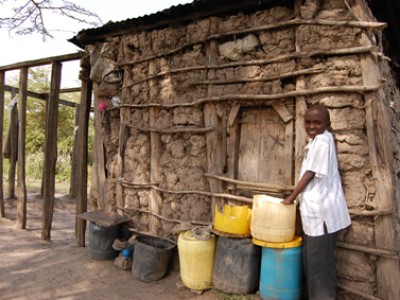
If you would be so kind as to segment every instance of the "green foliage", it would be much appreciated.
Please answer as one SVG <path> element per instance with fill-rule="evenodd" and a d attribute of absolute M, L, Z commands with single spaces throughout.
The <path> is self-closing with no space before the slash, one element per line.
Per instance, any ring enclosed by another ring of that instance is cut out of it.
<path fill-rule="evenodd" d="M 27 102 L 26 127 L 26 175 L 28 179 L 34 179 L 38 180 L 42 179 L 45 137 L 46 109 L 46 101 L 28 97 Z M 75 122 L 75 108 L 63 105 L 58 105 L 58 112 L 57 148 L 56 177 L 56 182 L 70 181 L 74 138 Z M 50 88 L 50 67 L 29 68 L 28 90 L 38 93 L 48 93 Z M 80 92 L 76 93 L 61 94 L 60 98 L 72 102 L 79 103 Z M 94 138 L 94 127 L 89 125 L 89 162 L 91 163 L 91 156 Z M 7 112 L 5 112 L 3 137 L 3 141 L 6 136 L 9 125 L 9 117 Z M 19 77 L 14 77 L 7 84 L 13 86 L 18 86 Z M 10 104 L 11 98 L 8 94 L 6 98 L 6 105 Z M 6 160 L 4 174 L 7 174 L 8 166 L 8 160 Z"/>
<path fill-rule="evenodd" d="M 42 175 L 43 165 L 43 152 L 36 151 L 38 152 L 28 153 L 27 152 L 26 159 L 26 172 L 27 176 L 31 179 L 41 179 L 43 174 Z"/>

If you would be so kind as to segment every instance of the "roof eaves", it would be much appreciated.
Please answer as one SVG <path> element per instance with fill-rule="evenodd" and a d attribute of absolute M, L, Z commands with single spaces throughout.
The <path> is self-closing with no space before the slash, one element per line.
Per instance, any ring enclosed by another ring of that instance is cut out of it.
<path fill-rule="evenodd" d="M 176 23 L 182 23 L 212 15 L 222 14 L 240 10 L 268 5 L 290 3 L 294 1 L 292 0 L 206 0 L 195 0 L 190 3 L 177 5 L 150 15 L 145 15 L 141 17 L 128 19 L 123 21 L 114 22 L 110 21 L 102 26 L 95 28 L 81 30 L 78 34 L 68 40 L 83 49 L 85 45 L 91 44 L 103 40 L 107 37 L 122 35 L 137 31 L 150 30 L 167 26 Z"/>

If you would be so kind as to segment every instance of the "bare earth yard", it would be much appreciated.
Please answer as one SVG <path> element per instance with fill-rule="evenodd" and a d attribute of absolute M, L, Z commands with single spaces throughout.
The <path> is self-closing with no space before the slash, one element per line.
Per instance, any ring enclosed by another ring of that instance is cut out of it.
<path fill-rule="evenodd" d="M 30 194 L 28 198 L 28 206 L 27 229 L 23 230 L 17 229 L 15 225 L 16 200 L 5 199 L 6 218 L 0 218 L 0 300 L 31 299 L 37 300 L 46 299 L 138 299 L 142 300 L 187 299 L 259 299 L 259 296 L 228 296 L 215 290 L 210 290 L 200 295 L 194 294 L 185 288 L 178 288 L 179 276 L 179 267 L 177 259 L 167 276 L 163 279 L 154 283 L 145 283 L 135 280 L 131 272 L 122 270 L 114 265 L 112 261 L 97 261 L 88 257 L 86 248 L 75 246 L 74 233 L 75 206 L 72 199 L 61 195 L 56 195 L 51 242 L 41 241 L 40 235 L 42 208 L 41 199 L 38 194 Z"/>

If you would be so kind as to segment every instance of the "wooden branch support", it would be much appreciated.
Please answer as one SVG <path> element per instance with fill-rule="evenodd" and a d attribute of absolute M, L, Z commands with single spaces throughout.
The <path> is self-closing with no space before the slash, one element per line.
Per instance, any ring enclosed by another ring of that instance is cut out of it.
<path fill-rule="evenodd" d="M 37 93 L 32 91 L 28 91 L 27 89 L 27 96 L 30 97 L 45 101 L 48 101 L 49 97 L 50 96 L 46 93 Z M 73 102 L 61 99 L 58 99 L 58 103 L 67 106 L 71 107 L 75 107 L 79 104 Z M 7 85 L 5 85 L 5 91 L 10 92 L 15 91 L 15 93 L 19 93 L 19 89 L 18 88 Z"/>
<path fill-rule="evenodd" d="M 213 224 L 210 222 L 205 222 L 193 220 L 180 220 L 171 218 L 167 218 L 157 213 L 152 212 L 147 210 L 136 208 L 132 208 L 126 209 L 128 208 L 123 208 L 116 206 L 117 209 L 129 214 L 132 214 L 132 211 L 135 211 L 139 213 L 145 213 L 153 216 L 159 219 L 167 222 L 183 224 L 181 223 L 189 223 L 193 225 L 196 225 L 209 226 Z"/>
<path fill-rule="evenodd" d="M 286 186 L 275 184 L 271 184 L 259 183 L 244 181 L 234 179 L 222 176 L 215 175 L 206 173 L 204 176 L 211 178 L 217 179 L 223 181 L 250 187 L 260 188 L 273 192 L 292 191 L 294 188 L 294 186 Z"/>
<path fill-rule="evenodd" d="M 375 199 L 378 210 L 382 210 L 391 209 L 396 201 L 395 197 L 393 175 L 393 156 L 392 139 L 396 138 L 392 132 L 391 121 L 388 115 L 389 106 L 385 90 L 381 89 L 374 92 L 364 95 L 365 107 L 366 129 L 368 145 L 368 151 L 372 175 L 376 181 L 376 188 Z M 377 284 L 379 292 L 379 296 L 384 299 L 400 299 L 400 272 L 399 257 L 396 252 L 396 259 L 391 259 L 384 256 L 376 262 L 376 266 Z M 383 215 L 375 218 L 374 222 L 375 226 L 375 244 L 386 249 L 398 249 L 399 238 L 395 228 L 398 220 L 391 215 Z M 382 67 L 374 57 L 365 54 L 360 56 L 360 63 L 364 85 L 373 85 L 383 83 Z M 355 16 L 363 20 L 371 20 L 369 6 L 365 0 L 356 0 L 352 2 L 352 9 Z M 363 46 L 374 46 L 379 44 L 374 33 L 365 31 L 361 35 L 360 41 Z"/>
<path fill-rule="evenodd" d="M 145 132 L 162 133 L 172 134 L 173 133 L 206 133 L 214 130 L 214 128 L 210 127 L 206 127 L 202 128 L 198 127 L 187 127 L 189 126 L 183 127 L 163 128 L 148 128 L 136 126 L 129 124 L 123 124 L 130 128 L 136 129 L 136 130 Z"/>
<path fill-rule="evenodd" d="M 255 27 L 248 29 L 232 31 L 220 34 L 215 34 L 208 37 L 210 39 L 216 39 L 225 37 L 229 35 L 233 36 L 238 35 L 249 33 L 269 30 L 273 30 L 290 26 L 307 25 L 335 26 L 336 27 L 353 27 L 371 29 L 381 30 L 387 27 L 387 23 L 381 22 L 350 21 L 322 20 L 324 19 L 294 19 L 287 21 L 278 22 L 271 24 Z"/>
<path fill-rule="evenodd" d="M 76 216 L 87 211 L 87 181 L 88 173 L 87 169 L 88 155 L 88 147 L 87 143 L 88 137 L 88 128 L 92 91 L 92 84 L 85 75 L 82 79 L 82 88 L 79 113 L 79 121 L 77 137 L 78 141 L 76 147 L 77 151 L 81 154 L 78 158 L 77 165 L 77 175 L 79 186 L 78 190 L 79 192 L 76 201 Z M 75 224 L 75 238 L 77 246 L 84 247 L 85 243 L 86 221 L 76 217 Z M 88 72 L 90 70 L 82 69 L 83 72 Z M 86 65 L 83 62 L 82 65 Z"/>
<path fill-rule="evenodd" d="M 55 183 L 57 152 L 58 105 L 58 101 L 61 81 L 61 76 L 62 64 L 59 62 L 53 62 L 52 66 L 51 77 L 50 96 L 46 106 L 46 120 L 45 143 L 45 147 L 43 169 L 44 169 L 42 182 L 43 190 L 43 215 L 42 222 L 41 239 L 48 241 L 51 239 L 51 230 L 53 215 L 54 205 Z"/>
<path fill-rule="evenodd" d="M 326 93 L 355 93 L 362 94 L 377 91 L 383 86 L 380 83 L 379 85 L 369 86 L 333 86 L 316 88 L 308 90 L 304 89 L 282 93 L 270 94 L 228 94 L 220 96 L 213 96 L 199 99 L 192 102 L 185 103 L 163 104 L 158 103 L 138 104 L 122 104 L 121 107 L 141 108 L 154 107 L 166 108 L 185 107 L 196 106 L 207 103 L 229 101 L 233 101 L 237 102 L 242 101 L 269 101 L 302 96 L 308 96 Z"/>
<path fill-rule="evenodd" d="M 150 189 L 155 187 L 158 186 L 158 183 L 142 183 L 128 182 L 124 180 L 120 179 L 119 178 L 118 182 L 123 185 L 129 187 L 133 188 L 146 189 Z"/>
<path fill-rule="evenodd" d="M 383 56 L 383 54 L 379 52 L 376 47 L 368 46 L 362 47 L 356 47 L 339 49 L 327 50 L 319 50 L 307 52 L 302 52 L 298 51 L 293 53 L 266 59 L 250 60 L 240 61 L 227 63 L 218 65 L 214 64 L 210 64 L 204 65 L 187 67 L 171 70 L 160 72 L 147 77 L 143 79 L 122 87 L 123 88 L 127 88 L 149 80 L 159 78 L 157 77 L 178 73 L 196 71 L 213 70 L 240 67 L 246 66 L 261 65 L 266 65 L 268 64 L 286 61 L 294 59 L 311 57 L 316 56 L 329 56 L 358 54 L 374 54 L 378 56 Z M 133 64 L 137 64 L 141 62 L 130 63 Z"/>
<path fill-rule="evenodd" d="M 271 81 L 279 79 L 283 79 L 291 77 L 295 77 L 301 75 L 308 75 L 321 73 L 325 70 L 320 68 L 315 69 L 311 68 L 312 69 L 307 69 L 296 71 L 283 73 L 275 75 L 265 77 L 255 78 L 236 78 L 221 80 L 212 80 L 192 82 L 188 82 L 187 86 L 192 87 L 190 86 L 205 85 L 221 85 L 232 84 L 252 82 L 262 82 Z"/>
<path fill-rule="evenodd" d="M 77 176 L 77 167 L 78 157 L 80 154 L 77 150 L 77 134 L 79 123 L 79 116 L 80 118 L 79 107 L 81 106 L 77 105 L 75 109 L 75 117 L 74 124 L 75 124 L 73 136 L 72 160 L 71 164 L 71 168 L 70 185 L 69 193 L 71 197 L 76 198 L 79 192 L 77 188 L 78 188 L 79 184 Z"/>
<path fill-rule="evenodd" d="M 13 64 L 2 66 L 0 66 L 0 71 L 8 71 L 15 70 L 23 68 L 34 67 L 51 64 L 54 62 L 64 62 L 68 61 L 77 60 L 81 58 L 84 54 L 83 50 L 78 52 L 69 54 L 68 54 L 57 56 L 48 57 L 35 60 L 21 62 Z"/>
<path fill-rule="evenodd" d="M 185 87 L 180 88 L 186 88 L 199 85 L 219 85 L 232 84 L 252 82 L 262 82 L 271 81 L 279 79 L 283 79 L 291 77 L 295 77 L 301 75 L 308 75 L 321 73 L 326 69 L 318 68 L 311 68 L 307 69 L 289 72 L 258 78 L 244 78 L 246 77 L 239 78 L 235 78 L 220 80 L 216 79 L 212 80 L 207 80 L 191 82 L 188 82 Z M 186 68 L 178 69 L 167 71 L 161 72 L 156 75 L 136 81 L 124 87 L 130 87 L 147 81 L 155 77 L 160 77 L 168 74 L 165 73 L 175 73 L 193 71 L 190 67 Z M 198 68 L 203 68 L 200 70 L 204 70 L 208 69 L 207 66 L 200 66 L 196 67 L 192 67 L 198 70 Z"/>
<path fill-rule="evenodd" d="M 18 106 L 15 102 L 12 108 L 11 107 L 10 118 L 9 129 L 6 143 L 10 142 L 9 143 L 9 161 L 8 184 L 8 197 L 12 199 L 16 198 L 15 190 L 16 174 L 17 159 L 18 147 Z M 17 96 L 14 90 L 12 90 L 11 95 L 11 99 L 13 99 Z M 3 151 L 3 156 L 5 154 Z"/>
<path fill-rule="evenodd" d="M 129 228 L 129 231 L 134 232 L 136 234 L 149 236 L 159 238 L 159 236 L 155 235 L 152 233 L 148 231 L 142 231 L 135 228 Z M 174 244 L 177 242 L 170 239 L 163 237 L 163 239 L 165 239 L 169 241 Z"/>
<path fill-rule="evenodd" d="M 161 192 L 173 194 L 196 194 L 208 196 L 212 197 L 216 197 L 229 199 L 241 202 L 249 203 L 252 204 L 253 202 L 252 198 L 248 198 L 246 197 L 223 193 L 204 192 L 202 191 L 177 191 L 167 190 L 155 187 L 153 188 Z"/>
<path fill-rule="evenodd" d="M 92 167 L 92 188 L 98 192 L 97 202 L 93 205 L 95 209 L 103 210 L 107 209 L 106 202 L 105 184 L 106 178 L 106 172 L 105 168 L 106 164 L 106 156 L 104 147 L 103 120 L 102 116 L 104 116 L 107 112 L 103 112 L 98 109 L 95 109 L 94 114 L 94 128 L 96 133 L 94 137 L 93 157 L 94 163 Z M 96 84 L 93 88 L 94 99 L 98 99 L 98 87 Z"/>
<path fill-rule="evenodd" d="M 124 186 L 129 187 L 137 188 L 150 189 L 156 190 L 156 191 L 165 193 L 181 195 L 188 194 L 195 194 L 207 196 L 212 197 L 217 197 L 231 199 L 231 200 L 243 202 L 252 204 L 253 202 L 252 198 L 223 193 L 216 193 L 203 191 L 187 190 L 188 191 L 184 190 L 179 191 L 169 190 L 158 187 L 158 183 L 133 183 L 127 182 L 119 178 L 118 182 Z"/>
<path fill-rule="evenodd" d="M 161 171 L 160 167 L 161 145 L 161 137 L 160 132 L 156 131 L 150 131 L 150 182 L 159 182 L 160 175 Z M 149 195 L 149 210 L 153 213 L 158 215 L 160 213 L 162 205 L 162 199 L 156 191 L 152 189 Z M 155 127 L 160 114 L 159 108 L 155 107 L 149 107 L 149 127 L 153 129 Z M 149 230 L 154 234 L 158 234 L 160 226 L 160 223 L 158 219 L 150 216 L 149 221 Z M 154 74 L 157 68 L 156 60 L 151 60 L 153 61 L 149 61 L 148 67 L 148 71 L 150 75 Z M 149 93 L 149 99 L 153 100 L 154 95 L 150 88 Z M 149 82 L 150 87 L 155 86 L 158 84 L 153 80 Z M 164 100 L 159 99 L 160 103 Z"/>
<path fill-rule="evenodd" d="M 25 163 L 26 159 L 25 153 L 26 147 L 26 120 L 27 98 L 28 74 L 28 68 L 23 66 L 20 70 L 20 82 L 19 87 L 20 93 L 19 97 L 18 120 L 18 154 L 17 161 L 18 165 L 17 178 L 17 213 L 16 224 L 17 228 L 22 229 L 26 229 L 27 198 L 25 169 L 26 165 Z"/>
<path fill-rule="evenodd" d="M 5 73 L 4 71 L 0 71 L 0 132 L 3 132 L 4 114 L 4 93 L 5 77 Z M 0 216 L 1 218 L 5 217 L 5 212 L 3 190 L 3 176 L 1 176 L 0 181 L 0 192 L 1 190 L 0 199 Z M 3 160 L 1 156 L 0 161 L 0 174 L 3 174 Z M 3 148 L 3 133 L 1 137 L 0 135 L 0 150 L 4 149 Z"/>
<path fill-rule="evenodd" d="M 262 26 L 254 27 L 246 29 L 233 31 L 222 33 L 210 34 L 207 38 L 202 41 L 204 43 L 208 42 L 212 40 L 224 39 L 229 36 L 234 36 L 249 34 L 255 32 L 274 30 L 290 26 L 311 25 L 329 26 L 342 27 L 354 27 L 367 29 L 382 30 L 387 27 L 387 23 L 379 22 L 351 21 L 340 21 L 330 20 L 314 19 L 310 20 L 300 19 L 294 19 L 287 21 L 279 22 Z M 125 65 L 136 64 L 145 62 L 161 57 L 165 57 L 180 52 L 184 49 L 194 45 L 192 43 L 187 43 L 183 45 L 172 50 L 157 54 L 153 56 L 148 56 L 134 62 L 126 62 L 121 65 Z M 202 42 L 201 41 L 197 41 L 196 43 Z"/>
<path fill-rule="evenodd" d="M 393 260 L 397 260 L 397 255 L 396 251 L 392 250 L 382 249 L 374 247 L 369 246 L 361 245 L 350 244 L 345 242 L 341 242 L 337 241 L 337 247 L 353 250 L 361 252 L 378 256 L 388 258 Z"/>
<path fill-rule="evenodd" d="M 275 100 L 271 102 L 271 104 L 275 110 L 279 115 L 282 120 L 286 123 L 293 119 L 293 115 L 290 112 L 286 107 L 283 102 L 276 100 Z"/>
<path fill-rule="evenodd" d="M 394 209 L 392 208 L 387 208 L 389 209 L 370 210 L 353 209 L 349 209 L 349 211 L 350 215 L 359 216 L 379 216 L 392 214 L 394 211 Z"/>

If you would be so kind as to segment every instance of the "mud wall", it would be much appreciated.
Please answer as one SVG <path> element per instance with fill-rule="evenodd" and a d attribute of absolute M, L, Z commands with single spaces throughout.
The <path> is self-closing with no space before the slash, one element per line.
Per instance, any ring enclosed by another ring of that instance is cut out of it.
<path fill-rule="evenodd" d="M 345 1 L 308 1 L 300 10 L 298 19 L 316 22 L 290 23 L 296 14 L 291 8 L 279 7 L 247 14 L 239 13 L 231 16 L 196 20 L 190 24 L 134 33 L 91 46 L 92 66 L 98 66 L 101 60 L 107 67 L 98 67 L 96 101 L 104 100 L 108 107 L 102 114 L 102 135 L 105 147 L 105 162 L 106 174 L 104 190 L 107 209 L 121 211 L 132 216 L 131 226 L 140 231 L 150 231 L 172 239 L 187 224 L 211 224 L 213 197 L 209 179 L 204 174 L 210 172 L 209 137 L 226 138 L 229 114 L 234 105 L 254 107 L 271 105 L 271 99 L 284 102 L 289 98 L 296 103 L 290 110 L 296 111 L 298 97 L 305 97 L 306 105 L 321 104 L 329 108 L 347 203 L 352 212 L 352 226 L 339 237 L 342 246 L 337 249 L 338 272 L 341 283 L 353 289 L 369 295 L 378 295 L 377 262 L 381 257 L 364 250 L 377 247 L 375 225 L 380 216 L 356 212 L 377 210 L 379 200 L 376 196 L 377 182 L 371 166 L 366 123 L 365 92 L 375 92 L 378 88 L 364 86 L 360 56 L 372 54 L 372 50 L 362 46 L 362 34 L 373 29 L 367 26 L 350 26 L 339 21 L 357 21 Z M 378 57 L 385 83 L 382 89 L 392 128 L 394 203 L 397 212 L 399 192 L 400 163 L 399 122 L 400 115 L 399 92 L 388 65 Z M 204 107 L 211 103 L 222 125 L 222 131 L 209 127 Z M 231 175 L 234 162 L 226 150 L 224 154 L 221 172 Z M 341 299 L 359 299 L 354 294 L 342 292 Z M 111 78 L 106 70 L 120 70 L 122 75 Z M 94 188 L 91 199 L 94 207 L 99 193 Z M 110 99 L 117 95 L 122 102 L 115 106 Z M 345 245 L 362 245 L 361 250 L 352 250 Z M 398 213 L 392 219 L 398 233 Z M 261 101 L 256 95 L 267 95 Z M 338 22 L 334 25 L 318 21 Z"/>

